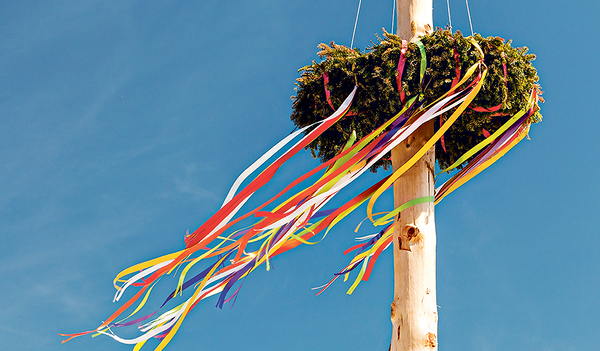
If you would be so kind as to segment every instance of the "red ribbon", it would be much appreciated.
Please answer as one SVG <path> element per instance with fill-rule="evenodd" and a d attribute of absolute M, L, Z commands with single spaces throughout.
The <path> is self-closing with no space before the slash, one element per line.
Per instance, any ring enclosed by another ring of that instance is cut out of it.
<path fill-rule="evenodd" d="M 331 108 L 335 111 L 336 110 L 332 103 L 331 98 L 331 94 L 329 90 L 328 91 L 327 86 L 329 82 L 329 78 L 327 73 L 323 71 L 324 88 L 326 96 L 326 99 Z M 358 114 L 354 112 L 349 112 L 345 114 L 347 115 L 345 116 L 353 116 Z M 315 103 L 315 107 L 316 109 L 316 105 Z"/>
<path fill-rule="evenodd" d="M 329 90 L 328 91 L 327 86 L 329 82 L 329 78 L 327 73 L 325 72 L 323 72 L 324 86 L 325 93 L 326 95 L 326 99 L 331 108 L 335 111 L 336 110 L 333 105 L 331 99 L 331 94 Z"/>
<path fill-rule="evenodd" d="M 397 76 L 396 78 L 397 88 L 400 95 L 401 100 L 404 105 L 405 101 L 405 92 L 403 91 L 402 84 L 402 77 L 405 64 L 406 60 L 405 55 L 407 51 L 408 47 L 408 43 L 406 40 L 402 40 L 402 47 L 397 69 Z"/>
<path fill-rule="evenodd" d="M 502 104 L 502 103 L 498 105 L 493 107 L 488 108 L 478 107 L 469 107 L 473 110 L 477 112 L 496 112 L 501 109 Z M 503 68 L 505 84 L 506 89 L 507 87 L 507 68 L 506 64 L 505 55 L 502 51 Z"/>

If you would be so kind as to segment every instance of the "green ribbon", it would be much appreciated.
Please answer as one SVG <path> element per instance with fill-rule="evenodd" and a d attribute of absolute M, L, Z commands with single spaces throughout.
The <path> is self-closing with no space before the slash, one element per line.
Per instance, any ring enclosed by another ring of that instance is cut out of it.
<path fill-rule="evenodd" d="M 390 222 L 397 214 L 406 209 L 415 205 L 425 203 L 432 202 L 436 201 L 434 196 L 426 196 L 424 197 L 417 198 L 407 202 L 398 207 L 384 216 L 376 220 L 373 224 L 375 226 L 384 225 Z"/>
<path fill-rule="evenodd" d="M 427 60 L 425 48 L 423 43 L 419 40 L 415 41 L 419 48 L 421 56 L 420 73 L 420 82 L 422 85 L 424 77 L 424 76 L 427 66 Z"/>

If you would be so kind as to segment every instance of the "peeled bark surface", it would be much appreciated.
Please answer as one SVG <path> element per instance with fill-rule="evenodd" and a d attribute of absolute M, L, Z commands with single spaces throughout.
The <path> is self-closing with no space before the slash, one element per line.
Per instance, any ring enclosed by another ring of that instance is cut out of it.
<path fill-rule="evenodd" d="M 391 306 L 392 336 L 390 351 L 397 351 L 437 350 L 437 324 L 438 320 L 436 294 L 436 238 L 434 208 L 434 203 L 424 203 L 408 208 L 397 216 L 394 226 L 393 248 L 394 254 L 394 299 Z M 413 166 L 394 183 L 394 203 L 396 207 L 416 198 L 434 195 L 435 145 Z M 432 0 L 397 0 L 398 18 L 398 35 L 411 41 L 430 32 L 433 28 L 432 9 Z M 428 122 L 416 131 L 405 141 L 392 150 L 391 156 L 393 169 L 397 170 L 419 150 L 434 133 L 433 122 Z"/>
<path fill-rule="evenodd" d="M 433 28 L 433 7 L 432 0 L 397 0 L 397 35 L 404 39 L 411 41 L 418 39 L 418 37 L 430 32 Z"/>
<path fill-rule="evenodd" d="M 394 225 L 393 249 L 394 253 L 394 283 L 395 293 L 391 308 L 391 319 L 393 325 L 391 351 L 437 350 L 437 324 L 438 318 L 436 296 L 436 235 L 433 203 L 424 203 L 409 208 L 399 214 Z M 435 151 L 433 147 L 412 167 L 394 183 L 394 202 L 396 207 L 412 199 L 434 195 L 434 177 Z M 392 151 L 392 162 L 395 170 L 406 162 L 434 134 L 433 123 L 430 122 L 419 129 L 404 142 Z"/>

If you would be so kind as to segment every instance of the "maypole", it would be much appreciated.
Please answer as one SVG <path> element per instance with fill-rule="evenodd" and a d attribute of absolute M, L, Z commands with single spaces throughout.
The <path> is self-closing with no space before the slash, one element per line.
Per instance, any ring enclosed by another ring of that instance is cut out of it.
<path fill-rule="evenodd" d="M 436 296 L 436 236 L 434 214 L 434 203 L 426 202 L 407 209 L 398 215 L 394 224 L 393 246 L 394 266 L 394 297 L 391 307 L 392 334 L 390 351 L 437 350 L 437 324 L 438 318 Z M 413 199 L 434 195 L 435 145 L 394 183 L 394 200 L 395 208 Z M 432 0 L 397 0 L 397 35 L 410 41 L 415 41 L 421 36 L 429 34 L 433 28 L 432 9 Z M 421 127 L 399 145 L 392 150 L 391 157 L 394 172 L 403 165 L 431 138 L 434 132 L 433 120 Z"/>
<path fill-rule="evenodd" d="M 387 33 L 365 52 L 332 43 L 319 45 L 322 62 L 300 68 L 291 119 L 298 129 L 280 141 L 246 169 L 233 184 L 221 207 L 192 233 L 186 233 L 184 248 L 127 268 L 118 274 L 113 282 L 117 290 L 114 300 L 119 302 L 126 290 L 138 289 L 136 293 L 95 329 L 73 334 L 61 334 L 69 339 L 88 334 L 103 334 L 125 344 L 135 344 L 136 351 L 152 338 L 161 340 L 155 350 L 163 350 L 173 337 L 188 314 L 202 300 L 216 295 L 218 308 L 235 299 L 244 278 L 260 266 L 268 269 L 273 258 L 302 244 L 315 245 L 319 233 L 325 235 L 347 215 L 366 202 L 368 219 L 382 231 L 362 238 L 364 242 L 348 249 L 344 253 L 356 252 L 351 261 L 320 290 L 318 295 L 342 275 L 346 281 L 352 272 L 358 273 L 347 293 L 351 294 L 361 281 L 367 281 L 380 254 L 391 245 L 394 252 L 394 298 L 391 306 L 392 334 L 390 351 L 437 351 L 436 256 L 436 237 L 434 219 L 434 205 L 499 159 L 526 136 L 531 124 L 541 121 L 538 103 L 541 94 L 536 71 L 531 62 L 536 57 L 498 37 L 464 36 L 459 32 L 432 29 L 432 0 L 398 0 L 398 35 Z M 247 200 L 268 183 L 282 165 L 304 148 L 310 149 L 323 163 L 294 180 L 269 200 L 252 209 L 242 209 Z M 387 169 L 391 163 L 394 171 L 337 208 L 326 207 L 332 198 L 368 170 Z M 160 306 L 149 314 L 133 317 L 146 303 L 149 294 L 163 276 L 178 276 L 176 285 Z M 387 213 L 372 213 L 375 202 L 393 184 L 395 209 Z M 458 171 L 435 191 L 435 160 L 444 171 Z M 137 325 L 142 334 L 132 339 L 121 338 L 113 330 Z M 165 312 L 169 301 L 185 296 L 184 301 Z M 197 264 L 206 266 L 194 275 L 191 270 Z M 440 148 L 436 157 L 434 146 L 439 141 Z M 312 179 L 318 174 L 323 174 L 313 184 Z M 252 223 L 241 228 L 241 221 Z"/>

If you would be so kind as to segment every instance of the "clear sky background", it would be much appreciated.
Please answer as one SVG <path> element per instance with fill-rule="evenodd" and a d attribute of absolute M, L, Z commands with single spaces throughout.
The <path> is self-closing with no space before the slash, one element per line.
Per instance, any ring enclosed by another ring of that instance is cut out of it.
<path fill-rule="evenodd" d="M 130 350 L 107 337 L 81 337 L 61 346 L 57 333 L 91 330 L 114 311 L 112 279 L 118 271 L 136 263 L 183 248 L 184 231 L 193 230 L 217 210 L 233 181 L 243 169 L 294 128 L 289 118 L 296 70 L 316 58 L 317 44 L 330 41 L 350 45 L 358 1 L 311 0 L 303 1 L 4 1 L 0 6 L 0 282 L 2 350 Z M 529 350 L 596 350 L 600 323 L 600 253 L 598 197 L 598 80 L 597 16 L 600 10 L 598 1 L 471 0 L 473 29 L 485 36 L 499 36 L 529 47 L 539 58 L 535 61 L 544 91 L 543 123 L 533 126 L 530 136 L 492 167 L 437 205 L 439 337 L 440 350 L 473 351 Z M 364 208 L 340 224 L 321 244 L 310 247 L 303 246 L 274 259 L 271 272 L 260 269 L 248 277 L 233 308 L 215 309 L 216 298 L 201 302 L 187 319 L 171 344 L 169 350 L 387 350 L 391 336 L 390 307 L 393 292 L 390 250 L 381 257 L 369 282 L 362 283 L 351 297 L 344 293 L 350 284 L 338 282 L 318 298 L 310 288 L 324 284 L 350 260 L 341 253 L 356 242 L 353 237 L 373 233 L 367 226 L 357 234 L 352 230 L 365 215 Z M 392 1 L 363 1 L 354 46 L 365 48 L 382 27 L 391 28 Z M 268 189 L 274 189 L 319 164 L 306 152 L 296 157 Z M 453 27 L 469 34 L 465 3 L 451 0 Z M 434 0 L 434 25 L 447 25 L 446 1 Z M 367 173 L 363 182 L 345 192 L 348 197 L 384 176 Z"/>

